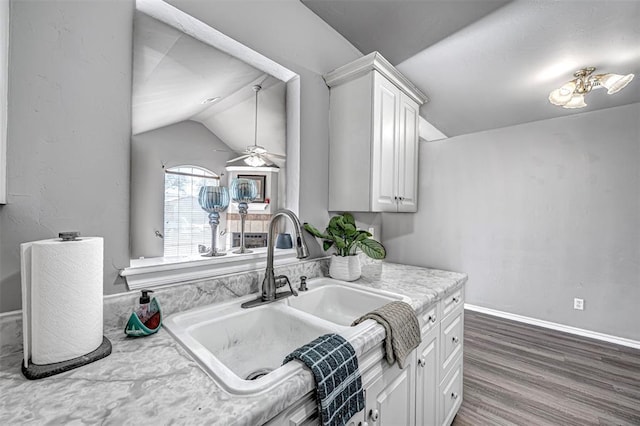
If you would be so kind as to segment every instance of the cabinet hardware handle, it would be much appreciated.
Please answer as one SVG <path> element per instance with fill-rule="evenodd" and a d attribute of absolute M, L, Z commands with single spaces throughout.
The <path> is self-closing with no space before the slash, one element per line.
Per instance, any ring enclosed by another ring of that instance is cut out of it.
<path fill-rule="evenodd" d="M 456 336 L 455 335 L 452 339 L 453 344 L 454 343 L 458 343 L 459 342 L 459 338 Z"/>
<path fill-rule="evenodd" d="M 453 392 L 451 394 L 451 398 L 453 399 L 457 399 L 459 395 L 457 394 L 459 393 Z"/>
<path fill-rule="evenodd" d="M 429 315 L 428 320 L 429 321 L 432 323 L 435 323 L 436 321 L 436 316 L 434 315 Z"/>
<path fill-rule="evenodd" d="M 398 200 L 398 196 L 394 196 L 394 200 Z"/>
<path fill-rule="evenodd" d="M 379 413 L 377 409 L 375 410 L 371 409 L 373 410 L 370 410 L 369 415 L 372 421 L 376 422 L 379 418 Z"/>
<path fill-rule="evenodd" d="M 453 297 L 452 301 L 455 303 L 458 303 L 460 300 L 460 298 L 458 297 Z"/>
<path fill-rule="evenodd" d="M 425 367 L 426 363 L 425 359 L 424 358 L 420 358 L 418 361 L 418 365 L 421 367 Z"/>

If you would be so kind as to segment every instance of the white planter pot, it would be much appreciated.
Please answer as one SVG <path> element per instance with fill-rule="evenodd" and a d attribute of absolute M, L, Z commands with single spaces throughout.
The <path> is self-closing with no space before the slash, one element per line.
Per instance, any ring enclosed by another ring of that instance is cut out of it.
<path fill-rule="evenodd" d="M 345 281 L 354 281 L 361 277 L 361 268 L 359 258 L 358 256 L 336 256 L 332 256 L 329 270 L 329 274 L 332 278 Z"/>

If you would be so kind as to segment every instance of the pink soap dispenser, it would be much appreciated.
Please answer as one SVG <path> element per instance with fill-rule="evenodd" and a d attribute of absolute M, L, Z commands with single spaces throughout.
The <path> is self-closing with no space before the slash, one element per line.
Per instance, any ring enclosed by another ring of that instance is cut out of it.
<path fill-rule="evenodd" d="M 125 328 L 125 334 L 136 337 L 147 336 L 156 333 L 161 328 L 162 320 L 162 314 L 158 300 L 154 297 L 150 297 L 149 294 L 154 292 L 150 290 L 143 290 L 139 302 L 130 316 Z"/>
<path fill-rule="evenodd" d="M 136 313 L 142 323 L 146 323 L 153 314 L 152 310 L 150 305 L 151 299 L 148 293 L 154 293 L 150 290 L 142 290 L 141 292 L 142 294 L 139 300 L 139 304 L 136 310 Z"/>

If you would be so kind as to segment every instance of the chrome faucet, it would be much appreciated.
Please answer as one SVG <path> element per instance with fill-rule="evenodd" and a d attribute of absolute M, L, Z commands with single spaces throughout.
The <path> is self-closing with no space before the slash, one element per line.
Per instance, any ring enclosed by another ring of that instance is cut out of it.
<path fill-rule="evenodd" d="M 256 299 L 242 304 L 241 308 L 247 308 L 264 304 L 292 295 L 297 296 L 297 292 L 293 288 L 287 276 L 283 275 L 275 276 L 273 267 L 274 255 L 274 235 L 276 219 L 281 216 L 288 217 L 294 225 L 296 256 L 299 259 L 308 257 L 309 253 L 303 237 L 302 226 L 298 218 L 292 211 L 286 209 L 282 209 L 274 213 L 270 222 L 267 243 L 268 247 L 267 256 L 267 264 L 264 279 L 262 285 L 262 295 Z M 286 284 L 289 285 L 290 291 L 276 294 L 276 289 Z"/>

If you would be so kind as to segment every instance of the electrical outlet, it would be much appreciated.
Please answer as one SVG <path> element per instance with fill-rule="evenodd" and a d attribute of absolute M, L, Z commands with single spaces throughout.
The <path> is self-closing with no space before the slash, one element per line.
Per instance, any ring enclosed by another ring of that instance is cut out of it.
<path fill-rule="evenodd" d="M 368 232 L 373 236 L 370 238 L 375 238 L 375 228 L 373 227 L 369 227 Z"/>
<path fill-rule="evenodd" d="M 579 298 L 574 298 L 574 309 L 577 310 L 584 310 L 584 300 Z"/>

